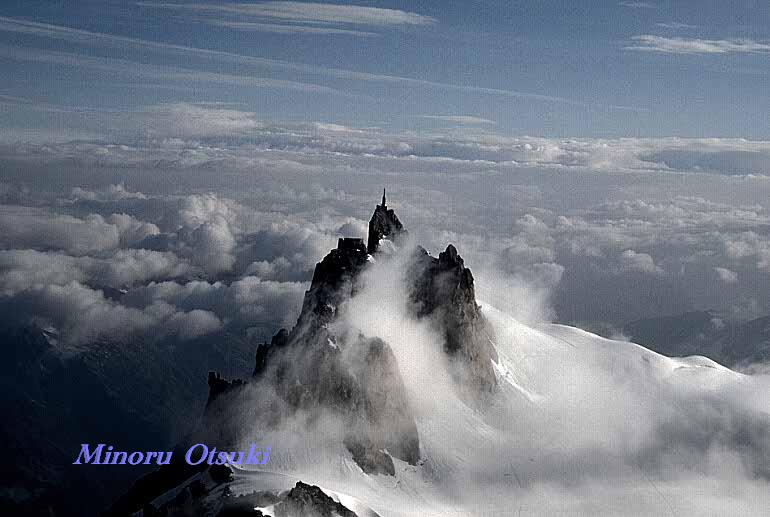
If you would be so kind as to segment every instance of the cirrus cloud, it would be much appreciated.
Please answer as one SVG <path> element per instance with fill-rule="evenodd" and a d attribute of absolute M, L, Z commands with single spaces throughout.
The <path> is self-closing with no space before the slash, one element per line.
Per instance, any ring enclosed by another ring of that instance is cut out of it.
<path fill-rule="evenodd" d="M 770 43 L 746 39 L 731 38 L 718 40 L 675 37 L 665 37 L 647 34 L 632 37 L 634 43 L 623 48 L 627 50 L 674 54 L 711 54 L 766 53 L 770 52 Z"/>

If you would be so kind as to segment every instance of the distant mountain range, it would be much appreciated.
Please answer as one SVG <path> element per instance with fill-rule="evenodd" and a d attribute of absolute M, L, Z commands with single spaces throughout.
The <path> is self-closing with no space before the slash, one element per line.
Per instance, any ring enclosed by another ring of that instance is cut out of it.
<path fill-rule="evenodd" d="M 622 332 L 634 342 L 667 356 L 679 356 L 702 355 L 727 366 L 742 368 L 754 363 L 770 361 L 770 315 L 744 322 L 724 321 L 708 311 L 697 311 L 677 315 L 642 319 L 625 325 Z"/>
<path fill-rule="evenodd" d="M 237 336 L 225 334 L 200 342 L 177 343 L 170 339 L 150 344 L 130 341 L 103 341 L 91 343 L 75 351 L 60 345 L 58 332 L 30 324 L 0 326 L 0 338 L 5 356 L 0 365 L 0 411 L 3 415 L 0 437 L 6 450 L 0 473 L 0 485 L 9 488 L 0 494 L 0 511 L 5 515 L 96 515 L 143 470 L 141 466 L 128 469 L 119 467 L 77 468 L 71 465 L 82 443 L 115 443 L 139 450 L 157 449 L 174 444 L 180 431 L 189 428 L 199 417 L 206 399 L 205 374 L 213 363 L 230 373 L 245 371 L 253 355 L 253 344 Z"/>

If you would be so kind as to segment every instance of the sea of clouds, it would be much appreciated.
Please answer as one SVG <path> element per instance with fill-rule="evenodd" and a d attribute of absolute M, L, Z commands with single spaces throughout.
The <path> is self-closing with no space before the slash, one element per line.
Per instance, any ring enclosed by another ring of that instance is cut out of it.
<path fill-rule="evenodd" d="M 170 104 L 126 114 L 107 139 L 64 142 L 7 142 L 0 146 L 0 303 L 14 305 L 18 314 L 49 323 L 64 332 L 67 341 L 80 342 L 114 333 L 177 332 L 181 336 L 199 336 L 220 328 L 253 328 L 263 337 L 294 320 L 314 265 L 343 236 L 365 236 L 367 220 L 383 186 L 388 188 L 390 203 L 418 242 L 435 253 L 453 242 L 478 277 L 478 289 L 489 299 L 512 308 L 523 318 L 618 326 L 637 318 L 709 308 L 724 317 L 744 319 L 770 314 L 770 195 L 770 143 L 730 139 L 556 139 L 502 136 L 487 128 L 459 127 L 416 134 L 318 123 L 277 124 L 228 106 Z M 486 292 L 493 285 L 508 288 Z"/>

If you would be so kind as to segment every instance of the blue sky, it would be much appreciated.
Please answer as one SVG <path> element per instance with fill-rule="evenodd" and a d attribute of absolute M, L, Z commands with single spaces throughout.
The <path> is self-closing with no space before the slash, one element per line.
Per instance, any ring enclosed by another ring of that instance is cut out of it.
<path fill-rule="evenodd" d="M 132 2 L 100 0 L 75 2 L 9 1 L 0 6 L 0 102 L 3 134 L 22 137 L 35 133 L 97 136 L 138 123 L 130 115 L 151 106 L 179 103 L 219 103 L 258 114 L 261 119 L 273 121 L 317 121 L 351 126 L 420 131 L 447 126 L 477 126 L 506 134 L 554 137 L 649 137 L 656 136 L 769 138 L 770 130 L 770 5 L 766 2 L 659 2 L 453 1 L 322 3 L 278 2 L 155 1 Z"/>

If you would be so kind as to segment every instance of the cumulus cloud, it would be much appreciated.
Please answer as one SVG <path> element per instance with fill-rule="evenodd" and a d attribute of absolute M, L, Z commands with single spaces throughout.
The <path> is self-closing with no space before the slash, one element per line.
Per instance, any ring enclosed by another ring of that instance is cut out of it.
<path fill-rule="evenodd" d="M 195 269 L 172 253 L 154 251 L 143 249 L 121 249 L 114 253 L 97 258 L 86 256 L 71 256 L 61 252 L 42 252 L 29 249 L 0 251 L 0 290 L 3 294 L 12 295 L 23 291 L 48 285 L 64 285 L 74 281 L 96 287 L 109 287 L 117 289 L 143 283 L 150 280 L 182 277 L 194 274 Z"/>
<path fill-rule="evenodd" d="M 103 291 L 90 288 L 76 281 L 61 285 L 51 284 L 36 286 L 18 293 L 11 297 L 6 296 L 0 297 L 0 303 L 6 315 L 13 317 L 15 324 L 36 323 L 44 327 L 53 327 L 62 337 L 62 341 L 71 344 L 85 345 L 101 339 L 115 340 L 119 342 L 151 336 L 155 339 L 164 336 L 175 336 L 181 339 L 190 339 L 218 329 L 222 323 L 212 315 L 196 312 L 189 314 L 177 311 L 169 304 L 157 303 L 141 308 L 129 307 L 105 297 Z"/>
<path fill-rule="evenodd" d="M 194 263 L 201 266 L 211 275 L 228 271 L 236 261 L 233 252 L 235 245 L 235 239 L 226 220 L 219 215 L 214 218 L 198 226 L 191 232 L 189 242 L 184 250 Z"/>
<path fill-rule="evenodd" d="M 128 189 L 121 183 L 116 185 L 110 185 L 105 189 L 98 191 L 89 190 L 78 187 L 72 188 L 72 195 L 75 200 L 100 201 L 115 201 L 129 199 L 136 199 L 143 200 L 147 198 L 142 192 L 133 192 Z M 110 151 L 109 147 L 97 151 L 97 153 L 108 154 Z M 123 150 L 129 149 L 123 146 Z"/>
<path fill-rule="evenodd" d="M 727 256 L 732 259 L 741 260 L 747 259 L 756 261 L 756 267 L 762 271 L 770 272 L 770 238 L 759 234 L 753 231 L 746 231 L 733 236 L 727 237 L 724 241 L 724 249 Z"/>
<path fill-rule="evenodd" d="M 517 221 L 516 226 L 520 233 L 508 240 L 504 241 L 505 247 L 501 250 L 497 266 L 502 270 L 513 274 L 519 282 L 532 288 L 553 289 L 558 285 L 565 268 L 556 261 L 556 241 L 552 234 L 552 230 L 542 221 L 531 214 L 527 214 Z"/>
<path fill-rule="evenodd" d="M 239 251 L 238 261 L 240 268 L 252 271 L 262 269 L 271 275 L 265 278 L 287 279 L 309 278 L 315 265 L 328 251 L 336 246 L 338 236 L 353 237 L 362 237 L 366 234 L 358 232 L 363 229 L 360 225 L 343 225 L 333 233 L 314 230 L 311 225 L 303 225 L 287 221 L 274 223 L 254 233 L 244 236 L 244 245 Z"/>
<path fill-rule="evenodd" d="M 476 273 L 544 303 L 532 313 L 569 321 L 596 320 L 615 323 L 648 315 L 644 308 L 654 306 L 662 313 L 703 308 L 745 308 L 755 315 L 770 313 L 770 298 L 758 288 L 768 278 L 769 183 L 765 164 L 770 162 L 770 143 L 737 139 L 558 139 L 502 136 L 491 132 L 442 131 L 389 133 L 373 128 L 357 128 L 325 123 L 265 123 L 249 113 L 233 115 L 236 120 L 253 120 L 256 125 L 233 129 L 236 139 L 204 126 L 195 138 L 162 138 L 122 143 L 17 144 L 0 146 L 0 160 L 12 161 L 33 180 L 65 169 L 71 182 L 59 200 L 37 194 L 33 185 L 4 177 L 5 224 L 11 230 L 0 236 L 0 247 L 105 259 L 120 249 L 142 249 L 175 255 L 184 271 L 175 276 L 174 266 L 159 267 L 133 285 L 156 280 L 227 282 L 250 276 L 279 283 L 308 282 L 316 262 L 335 246 L 338 236 L 365 236 L 368 216 L 384 185 L 401 218 L 420 243 L 437 253 L 453 242 Z M 717 266 L 737 273 L 735 289 L 717 291 L 713 288 Z M 79 185 L 80 169 L 101 171 L 105 187 Z M 197 104 L 191 113 L 218 115 L 238 108 Z M 104 274 L 112 283 L 132 275 Z M 75 280 L 95 285 L 90 273 Z M 142 171 L 157 171 L 151 183 Z M 598 293 L 590 301 L 583 300 L 587 291 Z M 160 188 L 169 195 L 146 195 Z"/>
<path fill-rule="evenodd" d="M 298 316 L 306 284 L 297 282 L 280 282 L 264 280 L 252 276 L 248 276 L 228 284 L 220 282 L 194 281 L 185 283 L 169 282 L 152 283 L 132 290 L 124 296 L 123 303 L 133 307 L 150 307 L 159 303 L 169 304 L 184 311 L 201 310 L 210 311 L 229 324 L 242 328 L 253 327 L 264 327 L 269 328 L 277 326 L 291 327 Z"/>
<path fill-rule="evenodd" d="M 163 323 L 166 329 L 174 329 L 181 339 L 185 340 L 197 338 L 218 330 L 223 325 L 217 316 L 210 312 L 204 310 L 196 309 L 188 312 L 176 312 Z"/>
<path fill-rule="evenodd" d="M 0 228 L 4 229 L 0 242 L 0 305 L 6 308 L 7 317 L 19 324 L 33 322 L 57 328 L 64 343 L 85 344 L 102 339 L 129 340 L 145 337 L 150 340 L 165 336 L 183 340 L 199 338 L 226 328 L 239 333 L 249 329 L 264 340 L 278 327 L 293 325 L 312 266 L 333 246 L 338 232 L 362 230 L 362 222 L 351 217 L 328 218 L 307 226 L 278 215 L 268 215 L 212 193 L 177 196 L 150 196 L 126 189 L 121 182 L 100 189 L 76 187 L 59 198 L 35 200 L 39 207 L 8 205 L 0 207 Z M 118 206 L 154 219 L 157 225 L 127 214 L 110 212 Z M 109 215 L 96 213 L 74 216 L 86 210 L 97 210 Z"/>
<path fill-rule="evenodd" d="M 621 253 L 619 262 L 620 264 L 621 272 L 626 272 L 630 271 L 653 274 L 659 274 L 663 273 L 662 269 L 657 266 L 652 258 L 649 254 L 637 252 L 629 249 Z"/>
<path fill-rule="evenodd" d="M 0 206 L 0 247 L 5 248 L 24 247 L 43 250 L 50 249 L 64 250 L 76 254 L 83 254 L 114 249 L 122 245 L 131 245 L 149 236 L 159 233 L 159 229 L 153 223 L 145 223 L 125 214 L 113 214 L 105 218 L 97 214 L 91 214 L 82 219 L 68 215 L 40 209 L 16 206 Z"/>
<path fill-rule="evenodd" d="M 235 263 L 236 238 L 235 234 L 237 230 L 233 225 L 236 217 L 235 212 L 235 204 L 228 200 L 223 200 L 212 194 L 186 196 L 180 200 L 177 216 L 181 228 L 178 232 L 178 245 L 179 253 L 189 259 L 192 263 L 201 267 L 211 276 L 229 271 Z"/>

